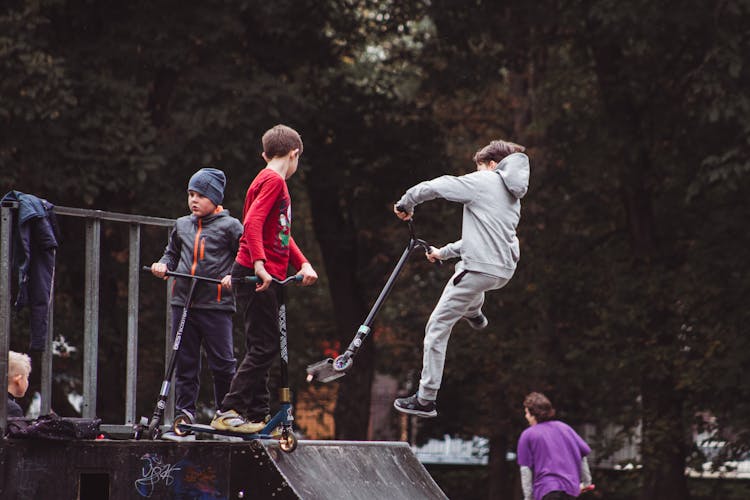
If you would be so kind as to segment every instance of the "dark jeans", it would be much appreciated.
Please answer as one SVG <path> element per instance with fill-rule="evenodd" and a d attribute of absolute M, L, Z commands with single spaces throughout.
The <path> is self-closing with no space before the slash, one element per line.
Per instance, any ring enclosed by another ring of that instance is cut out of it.
<path fill-rule="evenodd" d="M 175 407 L 177 411 L 185 409 L 194 415 L 199 391 L 199 379 L 201 367 L 201 344 L 203 344 L 209 367 L 212 373 L 214 386 L 214 395 L 217 407 L 228 391 L 236 369 L 236 361 L 234 357 L 232 333 L 232 311 L 190 308 L 188 313 L 180 344 L 175 367 Z M 177 306 L 172 306 L 173 325 L 172 334 L 174 339 L 184 308 Z"/>
<path fill-rule="evenodd" d="M 554 491 L 545 495 L 541 500 L 574 500 L 576 498 L 562 491 Z"/>
<path fill-rule="evenodd" d="M 231 384 L 229 392 L 224 399 L 220 407 L 222 411 L 233 409 L 252 421 L 260 420 L 270 413 L 270 394 L 268 385 L 271 366 L 279 358 L 280 350 L 279 309 L 284 302 L 283 287 L 273 281 L 269 288 L 263 292 L 237 290 L 236 298 L 239 305 L 245 304 L 244 319 L 246 346 L 246 353 Z"/>

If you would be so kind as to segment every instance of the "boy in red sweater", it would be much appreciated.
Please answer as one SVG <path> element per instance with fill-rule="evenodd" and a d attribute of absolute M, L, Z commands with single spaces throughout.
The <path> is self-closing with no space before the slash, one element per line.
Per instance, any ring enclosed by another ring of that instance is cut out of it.
<path fill-rule="evenodd" d="M 285 279 L 290 263 L 302 277 L 302 285 L 307 286 L 317 281 L 317 274 L 291 237 L 291 201 L 286 182 L 296 171 L 303 146 L 300 136 L 293 128 L 277 124 L 262 136 L 263 155 L 267 165 L 255 178 L 248 189 L 243 211 L 244 230 L 231 274 L 222 281 L 231 286 L 231 277 L 257 276 L 261 281 L 252 292 L 239 284 L 235 293 L 237 299 L 246 301 L 244 316 L 246 343 L 246 354 L 232 381 L 231 386 L 211 424 L 216 429 L 245 433 L 254 433 L 263 429 L 269 417 L 269 394 L 268 383 L 270 369 L 280 350 L 279 311 L 284 299 L 282 287 L 271 279 Z"/>

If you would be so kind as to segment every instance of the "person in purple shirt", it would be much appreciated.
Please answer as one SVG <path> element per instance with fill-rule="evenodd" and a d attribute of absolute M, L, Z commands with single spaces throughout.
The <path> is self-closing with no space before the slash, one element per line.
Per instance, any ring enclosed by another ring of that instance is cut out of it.
<path fill-rule="evenodd" d="M 520 468 L 524 500 L 564 500 L 578 497 L 581 492 L 592 488 L 591 477 L 586 457 L 591 450 L 584 440 L 568 425 L 558 420 L 552 420 L 555 415 L 555 410 L 547 397 L 537 392 L 531 392 L 524 400 L 525 417 L 530 426 L 521 434 L 518 444 L 517 459 Z"/>

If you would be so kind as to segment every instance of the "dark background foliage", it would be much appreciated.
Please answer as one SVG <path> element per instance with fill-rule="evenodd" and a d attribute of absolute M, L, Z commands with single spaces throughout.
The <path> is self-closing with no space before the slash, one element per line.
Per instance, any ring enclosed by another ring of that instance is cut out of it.
<path fill-rule="evenodd" d="M 421 439 L 445 433 L 491 437 L 488 498 L 511 498 L 518 493 L 514 466 L 504 459 L 523 428 L 521 400 L 532 389 L 548 393 L 566 422 L 621 429 L 620 438 L 641 429 L 643 473 L 638 476 L 641 499 L 683 499 L 691 493 L 683 474 L 699 412 L 711 412 L 736 450 L 747 449 L 748 407 L 747 264 L 750 131 L 747 58 L 750 5 L 742 0 L 716 2 L 512 1 L 379 2 L 363 0 L 289 1 L 210 0 L 198 3 L 133 1 L 31 0 L 4 3 L 0 18 L 0 187 L 31 193 L 60 205 L 173 218 L 185 213 L 185 184 L 200 166 L 220 167 L 229 177 L 224 206 L 239 216 L 246 187 L 261 167 L 260 135 L 280 121 L 299 129 L 306 144 L 300 171 L 289 183 L 295 203 L 295 236 L 322 276 L 318 287 L 290 292 L 292 374 L 319 358 L 325 340 L 346 345 L 377 295 L 406 243 L 407 231 L 390 213 L 392 204 L 411 184 L 439 175 L 469 173 L 473 151 L 495 138 L 508 138 L 527 145 L 533 174 L 519 229 L 523 256 L 516 275 L 506 289 L 490 294 L 485 309 L 492 327 L 478 334 L 458 324 L 450 345 L 438 419 L 420 426 Z M 358 439 L 367 435 L 370 385 L 376 371 L 396 375 L 405 389 L 417 381 L 423 325 L 450 272 L 450 265 L 437 268 L 414 257 L 379 316 L 373 337 L 357 360 L 357 369 L 339 383 L 336 437 Z M 123 388 L 128 229 L 114 225 L 103 228 L 100 373 Z M 79 221 L 65 220 L 57 270 L 55 329 L 80 346 L 82 326 L 83 229 Z M 140 359 L 138 410 L 146 414 L 163 366 L 163 291 L 157 280 L 142 280 Z M 439 245 L 459 237 L 460 207 L 436 200 L 416 209 L 419 235 Z M 121 421 L 120 393 L 101 389 L 98 410 L 105 419 Z M 144 234 L 143 264 L 159 258 L 167 234 L 153 229 Z M 25 350 L 24 315 L 15 318 L 12 348 Z M 602 454 L 617 444 L 603 438 L 593 443 Z M 78 369 L 72 360 L 66 369 L 74 386 Z"/>

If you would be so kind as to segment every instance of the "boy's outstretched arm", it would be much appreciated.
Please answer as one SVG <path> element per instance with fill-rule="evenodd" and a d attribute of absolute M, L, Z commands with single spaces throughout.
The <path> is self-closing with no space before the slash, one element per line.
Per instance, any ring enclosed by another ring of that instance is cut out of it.
<path fill-rule="evenodd" d="M 228 274 L 221 279 L 221 283 L 222 287 L 226 289 L 231 290 L 232 286 L 232 278 L 231 274 Z"/>
<path fill-rule="evenodd" d="M 581 490 L 583 491 L 589 488 L 592 484 L 592 478 L 590 470 L 587 459 L 587 457 L 583 456 L 580 466 L 580 474 L 582 486 Z"/>
<path fill-rule="evenodd" d="M 433 263 L 439 260 L 443 260 L 441 258 L 439 249 L 433 246 L 429 246 L 429 251 L 425 252 L 425 253 L 427 260 Z"/>
<path fill-rule="evenodd" d="M 301 284 L 304 286 L 309 286 L 316 282 L 318 278 L 318 275 L 309 262 L 304 262 L 301 267 L 297 274 L 302 276 L 302 280 Z"/>
<path fill-rule="evenodd" d="M 394 209 L 393 210 L 397 217 L 401 219 L 402 220 L 409 220 L 412 218 L 413 214 L 413 210 L 409 212 L 400 210 L 401 207 L 398 203 L 394 205 Z"/>
<path fill-rule="evenodd" d="M 302 285 L 307 286 L 311 285 L 317 281 L 318 275 L 297 245 L 293 237 L 290 237 L 290 257 L 292 266 L 298 269 L 297 275 L 302 275 Z"/>
<path fill-rule="evenodd" d="M 528 467 L 524 466 L 520 466 L 521 481 L 522 487 L 523 496 L 524 500 L 533 500 L 533 471 Z"/>
<path fill-rule="evenodd" d="M 462 240 L 457 240 L 456 242 L 450 243 L 440 248 L 433 247 L 431 246 L 429 251 L 426 254 L 427 259 L 433 263 L 438 260 L 444 261 L 453 258 L 461 257 Z"/>
<path fill-rule="evenodd" d="M 154 262 L 151 267 L 151 271 L 153 275 L 160 278 L 167 279 L 166 273 L 168 270 L 167 264 L 159 262 Z"/>
<path fill-rule="evenodd" d="M 395 205 L 394 210 L 397 216 L 403 220 L 408 220 L 413 213 L 415 206 L 427 201 L 439 198 L 454 202 L 469 204 L 475 197 L 477 190 L 481 185 L 482 179 L 473 174 L 458 176 L 445 175 L 428 181 L 422 182 L 408 189 Z M 399 214 L 397 207 L 401 207 L 408 214 L 406 218 Z"/>
<path fill-rule="evenodd" d="M 256 276 L 260 281 L 256 286 L 256 292 L 262 292 L 269 288 L 273 278 L 266 270 L 263 260 L 256 260 L 254 263 L 254 272 Z"/>

